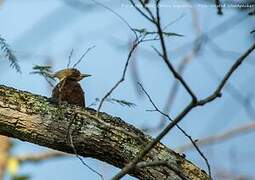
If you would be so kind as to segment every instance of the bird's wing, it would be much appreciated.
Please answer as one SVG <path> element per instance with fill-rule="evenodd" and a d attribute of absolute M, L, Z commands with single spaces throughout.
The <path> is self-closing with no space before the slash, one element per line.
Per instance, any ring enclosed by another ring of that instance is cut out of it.
<path fill-rule="evenodd" d="M 80 106 L 85 107 L 85 104 L 84 93 L 79 83 L 75 81 L 71 80 L 63 80 L 56 85 L 52 92 L 52 99 L 57 102 L 60 103 L 63 101 L 65 101 L 71 104 L 79 105 Z"/>

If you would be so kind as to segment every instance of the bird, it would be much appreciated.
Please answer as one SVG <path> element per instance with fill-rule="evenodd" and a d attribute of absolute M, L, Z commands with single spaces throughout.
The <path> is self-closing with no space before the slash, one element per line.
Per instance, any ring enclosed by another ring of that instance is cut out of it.
<path fill-rule="evenodd" d="M 86 74 L 82 74 L 78 69 L 74 68 L 67 68 L 62 70 L 58 71 L 51 76 L 54 78 L 58 78 L 59 82 L 54 88 L 52 92 L 52 96 L 51 99 L 52 101 L 58 103 L 56 104 L 61 104 L 62 102 L 66 102 L 70 104 L 77 105 L 85 108 L 86 107 L 85 102 L 84 92 L 79 82 L 81 80 L 84 78 L 91 76 L 92 75 Z"/>

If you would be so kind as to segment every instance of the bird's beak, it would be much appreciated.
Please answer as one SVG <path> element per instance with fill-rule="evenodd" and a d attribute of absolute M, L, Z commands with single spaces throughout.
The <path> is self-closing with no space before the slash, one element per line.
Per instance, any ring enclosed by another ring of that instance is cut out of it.
<path fill-rule="evenodd" d="M 87 74 L 81 74 L 82 79 L 88 77 L 92 76 L 91 75 Z"/>

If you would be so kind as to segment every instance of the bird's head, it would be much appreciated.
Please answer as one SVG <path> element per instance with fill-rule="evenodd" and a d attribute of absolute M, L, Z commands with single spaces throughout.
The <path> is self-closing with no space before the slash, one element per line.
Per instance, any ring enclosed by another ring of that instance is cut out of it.
<path fill-rule="evenodd" d="M 61 70 L 56 72 L 56 73 L 53 74 L 53 77 L 55 77 L 59 79 L 61 81 L 65 79 L 70 79 L 78 82 L 79 81 L 83 79 L 84 78 L 91 76 L 92 75 L 86 74 L 82 74 L 78 69 L 72 68 L 68 68 Z"/>

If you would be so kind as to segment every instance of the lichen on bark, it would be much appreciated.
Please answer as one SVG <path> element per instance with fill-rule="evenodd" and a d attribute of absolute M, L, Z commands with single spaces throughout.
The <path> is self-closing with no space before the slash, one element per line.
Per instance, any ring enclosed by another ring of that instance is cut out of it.
<path fill-rule="evenodd" d="M 85 157 L 91 157 L 106 162 L 115 166 L 121 168 L 135 157 L 147 144 L 153 140 L 150 136 L 146 135 L 141 131 L 124 121 L 118 117 L 114 117 L 106 113 L 101 113 L 97 116 L 96 111 L 92 109 L 86 109 L 66 104 L 58 105 L 52 104 L 47 97 L 32 94 L 32 93 L 21 91 L 5 86 L 0 86 L 0 134 L 6 135 L 15 138 L 68 153 L 74 153 L 73 149 L 68 138 L 68 132 L 71 131 L 73 143 L 78 154 Z M 181 171 L 186 178 L 193 179 L 209 179 L 207 174 L 182 156 L 166 147 L 165 145 L 158 143 L 146 156 L 142 161 L 154 161 L 159 160 L 164 161 L 168 161 Z M 140 179 L 181 179 L 174 171 L 166 167 L 161 166 L 157 167 L 136 168 L 129 174 Z"/>

